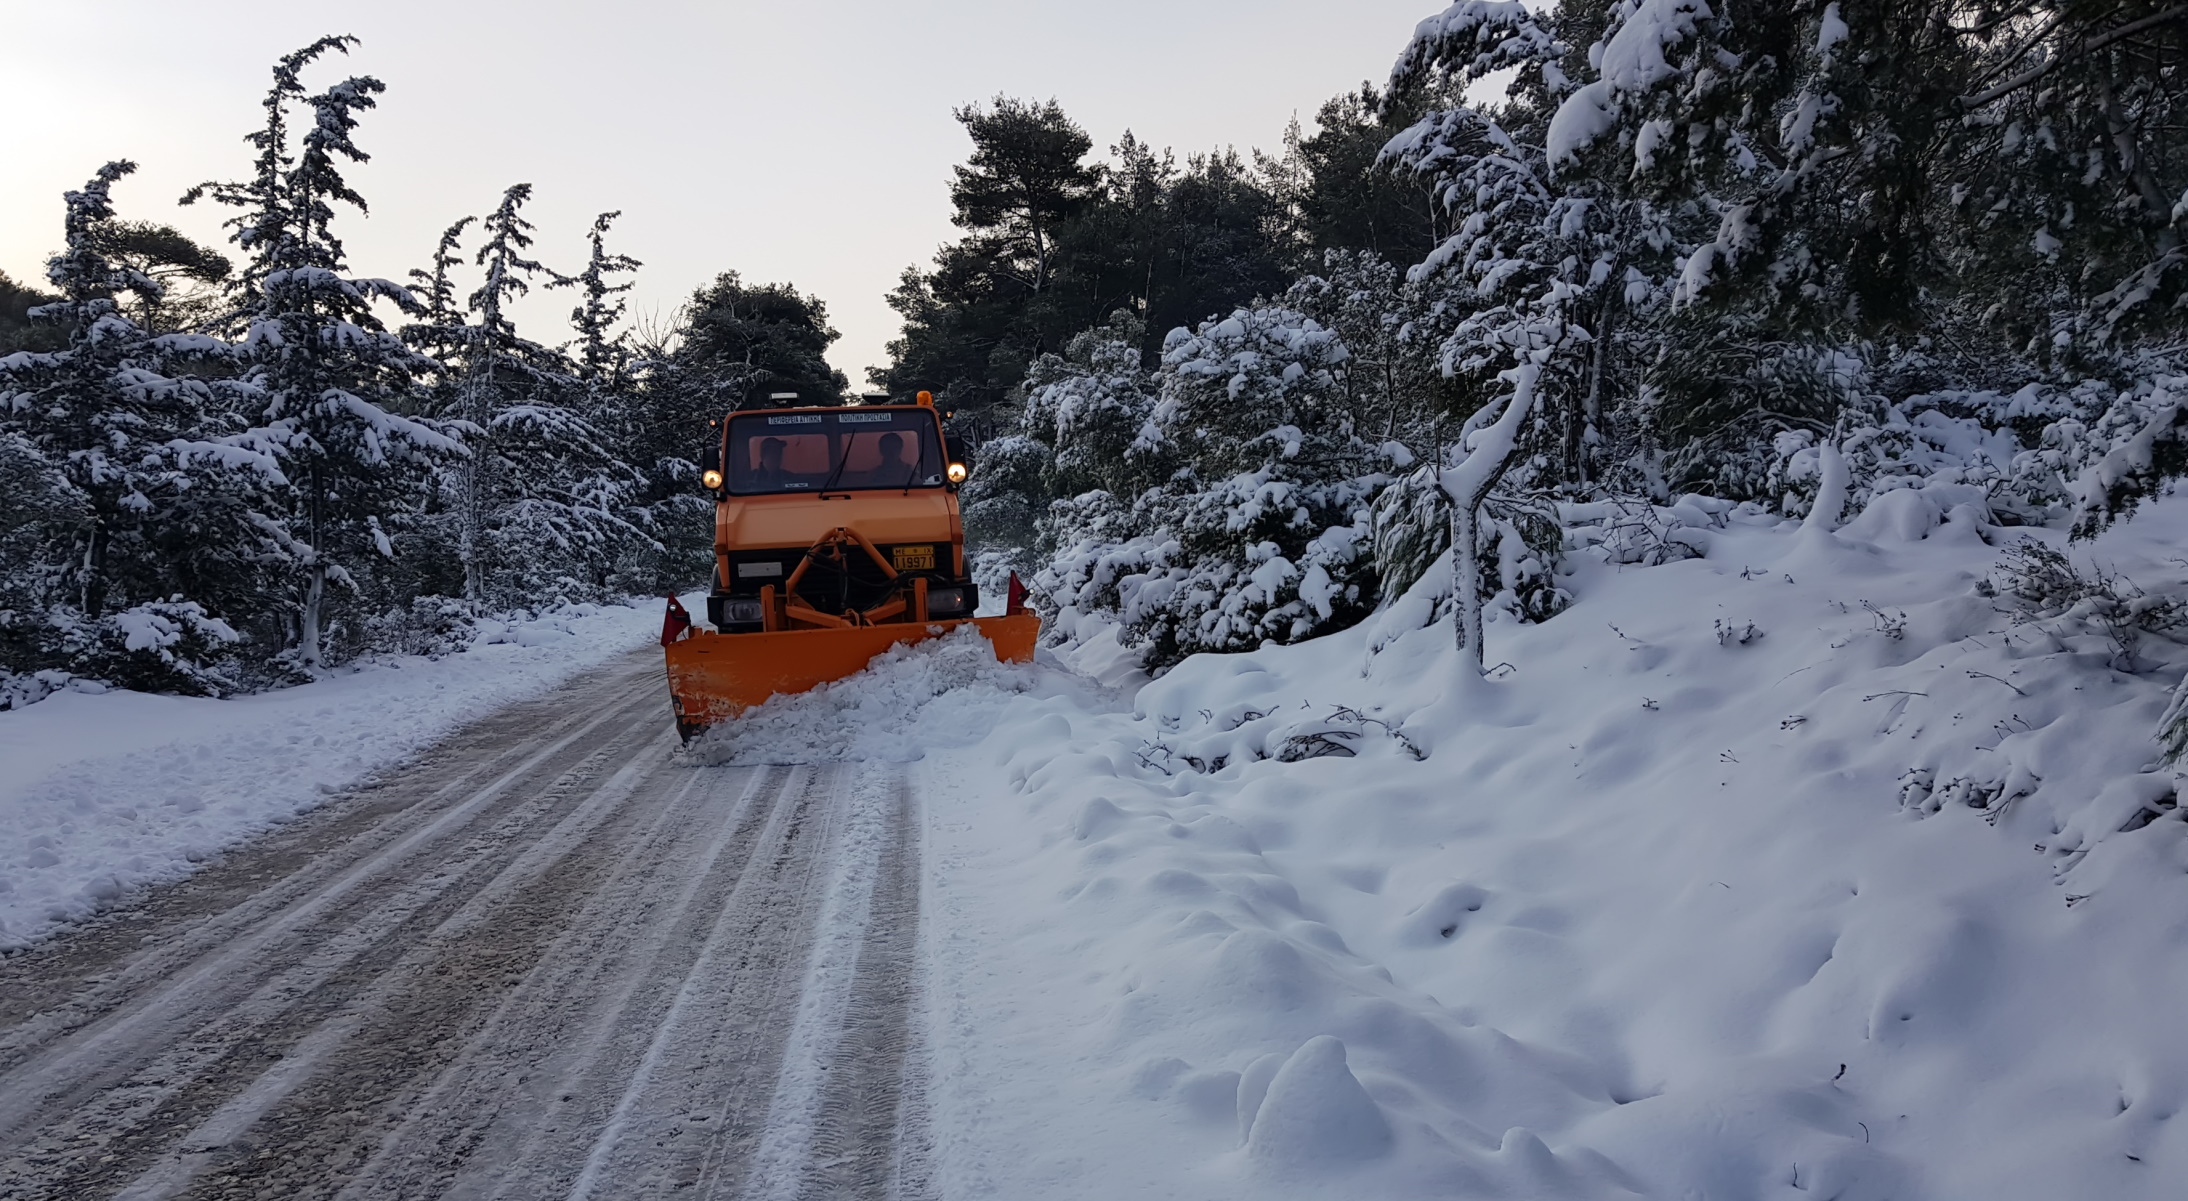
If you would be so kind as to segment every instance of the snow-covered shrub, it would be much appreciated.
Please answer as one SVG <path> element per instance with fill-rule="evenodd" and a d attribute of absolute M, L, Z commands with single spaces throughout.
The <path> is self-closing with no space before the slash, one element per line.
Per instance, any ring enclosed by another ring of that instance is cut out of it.
<path fill-rule="evenodd" d="M 2138 670 L 2137 652 L 2144 634 L 2173 632 L 2188 624 L 2188 604 L 2175 597 L 2148 594 L 2131 580 L 2095 567 L 2085 575 L 2062 550 L 2032 539 L 2021 540 L 2008 549 L 1989 589 L 2008 604 L 2016 621 L 2096 631 L 2104 635 L 2114 649 L 2113 666 L 2128 674 Z"/>
<path fill-rule="evenodd" d="M 1667 451 L 1664 473 L 1667 489 L 1675 493 L 1702 492 L 1736 501 L 1777 497 L 1785 487 L 1773 472 L 1787 438 L 1813 438 L 1830 430 L 1845 406 L 1858 400 L 1863 365 L 1853 355 L 1773 341 L 1727 318 L 1712 326 L 1697 321 L 1694 328 L 1674 326 L 1689 336 L 1665 338 L 1663 352 L 1647 373 L 1648 414 Z"/>
<path fill-rule="evenodd" d="M 1117 312 L 1104 324 L 1073 337 L 1063 356 L 1045 355 L 1030 368 L 1021 427 L 1032 441 L 1049 449 L 1041 470 L 1051 496 L 1072 496 L 1094 488 L 1135 492 L 1134 484 L 1156 483 L 1161 469 L 1152 452 L 1156 444 L 1150 422 L 1157 406 L 1156 383 L 1140 365 L 1144 323 L 1130 312 Z"/>
<path fill-rule="evenodd" d="M 1388 478 L 1375 470 L 1377 454 L 1356 435 L 1338 371 L 1350 355 L 1337 335 L 1295 310 L 1274 306 L 1239 310 L 1230 317 L 1168 335 L 1162 365 L 1148 385 L 1139 384 L 1121 353 L 1088 362 L 1089 370 L 1043 388 L 1029 418 L 1051 429 L 1064 472 L 1095 464 L 1111 466 L 1120 487 L 1098 488 L 1054 503 L 1044 521 L 1045 540 L 1056 549 L 1035 584 L 1053 608 L 1107 613 L 1122 623 L 1127 643 L 1144 647 L 1150 667 L 1164 667 L 1196 652 L 1248 650 L 1265 640 L 1289 642 L 1352 623 L 1370 609 L 1376 596 L 1370 502 Z M 1135 490 L 1135 473 L 1152 485 Z"/>
<path fill-rule="evenodd" d="M 72 674 L 130 690 L 218 697 L 236 689 L 233 653 L 241 638 L 227 623 L 208 614 L 196 601 L 178 600 L 142 604 L 90 621 L 71 611 L 56 609 L 47 615 L 48 635 Z"/>
<path fill-rule="evenodd" d="M 1047 490 L 1045 474 L 1054 456 L 1050 447 L 1023 434 L 1011 434 L 982 444 L 971 476 L 959 492 L 961 511 L 969 543 L 988 549 L 1022 554 L 1034 544 Z"/>
<path fill-rule="evenodd" d="M 2111 521 L 2131 514 L 2142 502 L 2160 493 L 2171 481 L 2188 475 L 2188 376 L 2160 374 L 2117 396 L 2082 438 L 2080 430 L 2061 429 L 2062 457 L 2073 455 L 2086 465 L 2073 477 L 2077 536 L 2092 536 Z"/>
<path fill-rule="evenodd" d="M 1875 496 L 1900 488 L 1969 484 L 1984 490 L 1992 516 L 2006 524 L 2041 525 L 2076 517 L 2078 533 L 2090 534 L 2188 469 L 2188 378 L 2154 373 L 2121 386 L 2090 379 L 2065 388 L 2035 381 L 2014 391 L 1939 389 L 1892 401 L 1873 395 L 1858 397 L 1841 413 L 1835 431 L 1787 430 L 1776 435 L 1764 491 L 1779 512 L 1804 517 L 1820 485 L 1822 439 L 1837 445 L 1848 472 L 1848 511 L 1859 511 Z"/>
<path fill-rule="evenodd" d="M 1130 312 L 1118 311 L 1105 323 L 1074 335 L 1062 353 L 1043 354 L 1028 369 L 1013 431 L 982 443 L 960 499 L 969 542 L 1005 570 L 1025 569 L 1029 575 L 1042 555 L 1084 535 L 1051 517 L 1052 505 L 1093 490 L 1131 497 L 1160 480 L 1162 473 L 1144 447 L 1136 447 L 1154 404 L 1150 374 L 1139 366 L 1144 324 Z"/>
<path fill-rule="evenodd" d="M 1565 535 L 1555 506 L 1544 497 L 1493 492 L 1483 506 L 1484 520 L 1477 525 L 1477 548 L 1485 615 L 1509 616 L 1523 622 L 1542 622 L 1562 611 L 1573 599 L 1556 581 Z M 1450 545 L 1452 501 L 1429 469 L 1406 475 L 1383 489 L 1373 505 L 1373 544 L 1376 572 L 1385 605 L 1403 595 L 1443 557 Z"/>
<path fill-rule="evenodd" d="M 384 653 L 414 655 L 436 658 L 461 651 L 470 645 L 477 631 L 477 616 L 469 605 L 456 598 L 428 595 L 414 598 L 407 607 L 393 607 L 365 621 L 362 639 L 366 649 Z"/>
<path fill-rule="evenodd" d="M 0 667 L 0 712 L 27 707 L 67 687 L 75 679 L 70 673 L 56 669 L 47 669 L 30 672 L 16 672 Z M 93 684 L 94 690 L 104 686 Z"/>
<path fill-rule="evenodd" d="M 1567 551 L 1590 550 L 1601 554 L 1608 564 L 1651 566 L 1707 555 L 1710 531 L 1725 527 L 1728 514 L 1738 511 L 1761 512 L 1752 502 L 1738 506 L 1719 498 L 1686 493 L 1667 505 L 1658 505 L 1637 496 L 1616 496 L 1599 501 L 1560 504 L 1556 508 L 1556 519 L 1563 532 Z"/>

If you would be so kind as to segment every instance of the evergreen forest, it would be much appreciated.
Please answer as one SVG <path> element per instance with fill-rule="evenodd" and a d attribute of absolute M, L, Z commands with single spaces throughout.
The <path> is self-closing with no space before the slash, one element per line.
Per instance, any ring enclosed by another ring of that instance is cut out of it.
<path fill-rule="evenodd" d="M 964 514 L 990 591 L 1016 572 L 1058 639 L 1109 627 L 1151 667 L 1334 631 L 1419 588 L 1480 666 L 1483 623 L 1553 617 L 1576 522 L 1620 562 L 1689 556 L 1674 509 L 1741 506 L 1825 520 L 1916 479 L 1966 485 L 2000 522 L 2103 529 L 2188 469 L 2188 5 L 2159 1 L 1462 1 L 1393 36 L 1390 76 L 1330 99 L 1268 149 L 1157 149 L 1158 130 L 1088 131 L 1052 100 L 995 95 L 955 110 L 970 148 L 947 177 L 956 235 L 887 296 L 904 323 L 884 366 L 856 385 L 828 364 L 828 308 L 790 283 L 749 283 L 728 263 L 660 329 L 630 321 L 624 298 L 642 265 L 616 250 L 617 212 L 597 217 L 584 263 L 541 262 L 521 182 L 454 221 L 402 281 L 355 274 L 340 240 L 380 81 L 338 70 L 354 39 L 329 36 L 279 61 L 235 180 L 202 184 L 185 199 L 225 211 L 228 243 L 212 247 L 115 209 L 120 160 L 60 198 L 58 244 L 43 281 L 0 280 L 0 707 L 31 701 L 71 678 L 211 696 L 301 682 L 364 656 L 455 651 L 485 616 L 689 589 L 706 578 L 712 524 L 696 461 L 709 424 L 757 392 L 784 387 L 823 404 L 932 390 L 973 458 Z M 537 288 L 569 296 L 569 338 L 551 343 L 516 328 L 510 302 Z"/>

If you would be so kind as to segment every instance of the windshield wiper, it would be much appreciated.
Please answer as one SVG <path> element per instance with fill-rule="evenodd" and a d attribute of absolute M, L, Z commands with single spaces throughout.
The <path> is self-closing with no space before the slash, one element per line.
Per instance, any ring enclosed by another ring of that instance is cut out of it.
<path fill-rule="evenodd" d="M 841 457 L 820 489 L 821 494 L 827 493 L 835 484 L 850 460 L 851 438 L 846 438 L 843 444 Z"/>

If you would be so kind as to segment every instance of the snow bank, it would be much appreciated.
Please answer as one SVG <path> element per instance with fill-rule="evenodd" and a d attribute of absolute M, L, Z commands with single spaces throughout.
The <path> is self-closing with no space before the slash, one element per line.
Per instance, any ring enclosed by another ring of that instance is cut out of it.
<path fill-rule="evenodd" d="M 1447 623 L 1420 629 L 1425 599 L 1347 633 L 1290 647 L 1192 659 L 1110 711 L 1038 684 L 1001 709 L 986 740 L 925 762 L 935 1120 L 943 1193 L 954 1196 L 1898 1197 L 2171 1197 L 2188 1174 L 2188 1039 L 2165 1016 L 2188 991 L 2188 832 L 2150 735 L 2188 655 L 2166 638 L 2144 639 L 2133 675 L 2094 625 L 2016 622 L 1988 586 L 2012 538 L 2064 543 L 2054 531 L 1998 529 L 1952 488 L 1878 494 L 1837 532 L 1741 508 L 1691 514 L 1686 558 L 1634 567 L 1614 537 L 1568 581 L 1579 602 L 1545 624 L 1492 626 L 1489 681 L 1462 676 Z M 2166 594 L 2182 592 L 2188 502 L 2170 500 L 2071 555 Z"/>
<path fill-rule="evenodd" d="M 401 761 L 462 724 L 505 704 L 545 692 L 583 669 L 645 644 L 659 633 L 659 601 L 628 607 L 577 606 L 515 623 L 486 623 L 468 652 L 439 658 L 390 658 L 299 688 L 221 700 L 114 691 L 64 690 L 32 706 L 0 713 L 0 950 L 13 949 L 93 912 L 138 887 L 177 878 L 220 851 L 310 808 L 373 771 Z"/>

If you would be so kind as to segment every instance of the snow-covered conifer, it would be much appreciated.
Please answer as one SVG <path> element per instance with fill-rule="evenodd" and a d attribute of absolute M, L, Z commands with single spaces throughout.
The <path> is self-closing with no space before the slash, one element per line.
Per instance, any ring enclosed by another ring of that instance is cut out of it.
<path fill-rule="evenodd" d="M 295 614 L 293 663 L 305 673 L 326 665 L 327 585 L 360 587 L 352 568 L 395 552 L 381 520 L 420 504 L 431 464 L 466 453 L 461 438 L 438 423 L 401 412 L 413 375 L 430 364 L 381 323 L 373 308 L 379 300 L 416 308 L 410 293 L 388 280 L 348 277 L 344 249 L 332 228 L 337 203 L 363 210 L 364 202 L 341 174 L 341 163 L 367 159 L 352 138 L 359 111 L 373 107 L 383 84 L 368 76 L 351 77 L 308 96 L 300 72 L 328 51 L 346 52 L 355 39 L 329 36 L 282 59 L 274 69 L 274 84 L 265 98 L 266 123 L 246 138 L 259 151 L 254 176 L 245 182 L 201 185 L 184 199 L 206 196 L 239 212 L 226 223 L 245 257 L 244 379 L 263 395 L 263 422 L 275 438 L 293 489 L 287 519 L 267 531 L 299 567 L 289 608 Z M 292 153 L 287 119 L 291 105 L 301 105 L 312 118 Z"/>
<path fill-rule="evenodd" d="M 1649 291 L 1631 260 L 1635 248 L 1647 244 L 1629 232 L 1649 219 L 1639 204 L 1612 204 L 1600 182 L 1559 178 L 1554 169 L 1566 137 L 1552 121 L 1547 147 L 1516 136 L 1493 114 L 1464 105 L 1432 113 L 1392 141 L 1385 155 L 1395 166 L 1439 180 L 1443 200 L 1458 222 L 1456 233 L 1409 271 L 1409 281 L 1427 290 L 1432 317 L 1421 324 L 1441 335 L 1437 359 L 1444 375 L 1465 385 L 1442 485 L 1450 495 L 1453 594 L 1458 600 L 1455 630 L 1461 648 L 1481 665 L 1480 508 L 1519 455 L 1523 434 L 1552 432 L 1567 479 L 1580 483 L 1591 476 L 1586 448 L 1601 436 L 1606 363 L 1597 352 L 1618 304 Z M 1467 0 L 1421 26 L 1397 66 L 1392 92 L 1418 88 L 1432 74 L 1471 84 L 1500 69 L 1519 68 L 1517 87 L 1561 90 L 1564 47 L 1525 6 Z"/>
<path fill-rule="evenodd" d="M 560 599 L 597 598 L 624 543 L 651 540 L 630 520 L 637 477 L 617 459 L 612 442 L 576 409 L 588 400 L 585 386 L 560 352 L 521 336 L 509 312 L 509 303 L 527 292 L 534 278 L 552 273 L 528 256 L 534 228 L 520 211 L 531 195 L 530 184 L 508 187 L 496 209 L 479 224 L 484 239 L 472 260 L 484 277 L 465 302 L 466 322 L 423 330 L 444 345 L 448 414 L 468 429 L 473 454 L 453 466 L 446 486 L 455 517 L 464 600 L 501 606 L 536 606 Z M 441 292 L 460 223 L 445 234 L 430 277 Z"/>
<path fill-rule="evenodd" d="M 605 248 L 606 233 L 620 213 L 614 211 L 598 214 L 588 234 L 590 253 L 585 269 L 555 282 L 579 289 L 581 302 L 571 312 L 571 325 L 577 336 L 577 374 L 596 395 L 609 396 L 624 385 L 630 358 L 627 334 L 616 330 L 628 304 L 623 295 L 635 287 L 634 281 L 612 282 L 615 277 L 632 274 L 643 264 L 628 255 L 608 253 Z"/>
<path fill-rule="evenodd" d="M 62 297 L 33 314 L 66 334 L 66 348 L 46 353 L 20 352 L 0 360 L 0 432 L 9 435 L 33 472 L 22 481 L 31 490 L 49 473 L 81 512 L 82 521 L 47 528 L 40 553 L 61 558 L 15 564 L 9 574 L 35 580 L 43 634 L 26 629 L 24 636 L 84 674 L 127 675 L 130 614 L 152 603 L 195 606 L 213 580 L 199 572 L 256 542 L 253 526 L 266 489 L 286 484 L 259 432 L 241 428 L 230 419 L 230 405 L 249 389 L 220 377 L 231 348 L 209 337 L 153 334 L 131 319 L 122 299 L 134 294 L 155 305 L 164 290 L 160 281 L 104 253 L 115 219 L 110 187 L 135 168 L 128 162 L 109 163 L 84 188 L 66 193 L 65 248 L 49 262 L 48 276 Z M 140 683 L 198 691 L 221 685 L 202 657 L 216 648 L 198 643 L 185 661 L 168 654 Z M 231 598 L 234 579 L 212 590 Z M 234 642 L 230 630 L 213 642 Z"/>
<path fill-rule="evenodd" d="M 1169 334 L 1152 386 L 1154 398 L 1123 456 L 1162 466 L 1162 474 L 1137 494 L 1094 491 L 1054 504 L 1048 519 L 1058 550 L 1039 584 L 1053 602 L 1065 608 L 1113 610 L 1158 667 L 1195 652 L 1249 649 L 1264 640 L 1294 641 L 1353 621 L 1374 602 L 1369 501 L 1387 479 L 1353 426 L 1344 379 L 1349 353 L 1337 335 L 1294 309 L 1265 305 Z M 1082 389 L 1066 389 L 1061 397 L 1076 402 Z"/>

